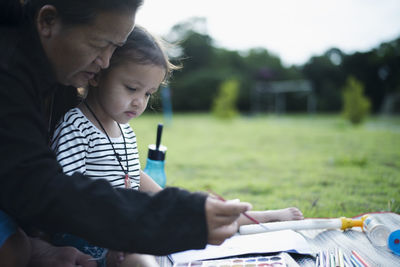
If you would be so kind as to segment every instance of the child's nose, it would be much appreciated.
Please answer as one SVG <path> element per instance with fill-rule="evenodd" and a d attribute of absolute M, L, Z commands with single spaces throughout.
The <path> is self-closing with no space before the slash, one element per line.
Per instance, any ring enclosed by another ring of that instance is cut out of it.
<path fill-rule="evenodd" d="M 143 101 L 141 97 L 134 97 L 131 102 L 132 106 L 134 106 L 139 107 L 143 105 Z"/>

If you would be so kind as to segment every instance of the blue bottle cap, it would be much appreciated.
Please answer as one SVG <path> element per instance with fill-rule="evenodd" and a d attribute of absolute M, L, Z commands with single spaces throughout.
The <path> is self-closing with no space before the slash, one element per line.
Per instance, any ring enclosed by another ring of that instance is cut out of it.
<path fill-rule="evenodd" d="M 394 253 L 398 255 L 400 255 L 400 230 L 397 230 L 390 233 L 388 240 L 388 246 L 390 250 Z"/>
<path fill-rule="evenodd" d="M 150 144 L 148 150 L 148 158 L 152 160 L 156 160 L 163 161 L 165 160 L 165 158 L 167 147 L 160 145 L 157 151 L 156 146 L 155 144 Z"/>

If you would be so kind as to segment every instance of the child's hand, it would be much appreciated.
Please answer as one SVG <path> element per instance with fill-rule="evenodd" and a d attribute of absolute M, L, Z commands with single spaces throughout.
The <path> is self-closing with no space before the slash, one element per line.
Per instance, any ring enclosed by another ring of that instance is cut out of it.
<path fill-rule="evenodd" d="M 237 232 L 238 228 L 237 220 L 241 213 L 245 212 L 251 209 L 251 205 L 249 203 L 239 202 L 225 202 L 217 199 L 213 197 L 209 196 L 206 201 L 205 209 L 208 231 L 208 244 L 218 245 L 222 243 L 225 239 L 230 237 Z"/>
<path fill-rule="evenodd" d="M 45 241 L 38 238 L 30 238 L 32 251 L 31 252 L 31 257 L 29 262 L 29 266 L 34 267 L 42 267 L 65 266 L 72 266 L 93 267 L 97 266 L 96 262 L 91 260 L 94 259 L 89 255 L 85 254 L 73 247 L 57 247 L 50 244 Z"/>

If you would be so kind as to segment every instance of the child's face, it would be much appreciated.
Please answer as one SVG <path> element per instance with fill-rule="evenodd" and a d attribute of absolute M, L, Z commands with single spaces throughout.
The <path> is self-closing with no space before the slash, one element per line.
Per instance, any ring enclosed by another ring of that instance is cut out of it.
<path fill-rule="evenodd" d="M 143 113 L 147 106 L 150 96 L 155 93 L 165 76 L 165 70 L 163 67 L 154 65 L 146 65 L 136 64 L 128 61 L 115 67 L 113 67 L 107 72 L 99 77 L 98 84 L 97 100 L 103 110 L 104 114 L 111 119 L 120 123 L 127 123 L 130 119 L 138 117 Z"/>

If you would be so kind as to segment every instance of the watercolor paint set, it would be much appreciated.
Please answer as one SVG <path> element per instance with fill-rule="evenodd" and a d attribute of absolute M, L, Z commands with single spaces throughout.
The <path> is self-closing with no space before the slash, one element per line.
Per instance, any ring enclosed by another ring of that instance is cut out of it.
<path fill-rule="evenodd" d="M 243 258 L 234 258 L 214 260 L 200 261 L 195 261 L 183 263 L 176 263 L 172 266 L 177 267 L 286 267 L 287 265 L 284 258 L 280 255 L 274 255 L 272 256 L 263 256 Z"/>

